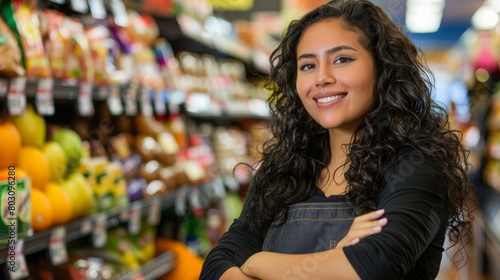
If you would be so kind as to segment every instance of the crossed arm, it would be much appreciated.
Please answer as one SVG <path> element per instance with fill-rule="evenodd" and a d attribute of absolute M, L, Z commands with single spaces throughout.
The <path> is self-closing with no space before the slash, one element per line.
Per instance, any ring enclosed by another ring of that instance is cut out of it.
<path fill-rule="evenodd" d="M 326 279 L 332 275 L 338 275 L 337 279 L 359 279 L 359 277 L 342 250 L 343 246 L 353 245 L 359 242 L 359 240 L 367 236 L 380 232 L 383 226 L 387 225 L 387 218 L 381 218 L 384 211 L 380 210 L 369 213 L 355 218 L 349 232 L 339 243 L 335 249 L 315 253 L 305 254 L 284 254 L 268 252 L 259 252 L 251 256 L 240 268 L 236 267 L 230 268 L 222 275 L 221 280 L 229 279 L 233 280 L 256 279 Z"/>

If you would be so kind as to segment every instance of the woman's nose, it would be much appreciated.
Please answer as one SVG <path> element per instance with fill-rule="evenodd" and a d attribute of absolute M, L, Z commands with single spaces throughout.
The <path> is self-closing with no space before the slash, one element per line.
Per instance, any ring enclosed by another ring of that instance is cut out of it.
<path fill-rule="evenodd" d="M 316 87 L 320 87 L 328 85 L 333 84 L 337 81 L 336 80 L 334 76 L 333 69 L 327 65 L 323 64 L 323 65 L 318 66 L 318 68 L 316 80 Z"/>

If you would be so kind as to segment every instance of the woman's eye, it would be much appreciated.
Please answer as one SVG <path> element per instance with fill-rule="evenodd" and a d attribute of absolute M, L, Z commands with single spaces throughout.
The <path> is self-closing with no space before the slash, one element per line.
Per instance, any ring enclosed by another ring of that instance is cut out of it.
<path fill-rule="evenodd" d="M 344 63 L 352 61 L 354 59 L 347 57 L 341 57 L 337 58 L 334 62 L 334 64 Z"/>
<path fill-rule="evenodd" d="M 304 64 L 300 66 L 300 70 L 305 71 L 309 70 L 314 68 L 314 64 L 309 63 L 305 63 L 307 64 Z"/>

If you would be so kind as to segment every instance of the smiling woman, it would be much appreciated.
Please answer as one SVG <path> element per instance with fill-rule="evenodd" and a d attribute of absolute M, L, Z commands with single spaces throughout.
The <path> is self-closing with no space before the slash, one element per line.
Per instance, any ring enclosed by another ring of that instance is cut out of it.
<path fill-rule="evenodd" d="M 296 82 L 297 92 L 306 110 L 316 122 L 333 133 L 339 131 L 348 138 L 340 140 L 342 136 L 332 135 L 334 139 L 348 143 L 350 138 L 372 106 L 374 99 L 374 93 L 375 75 L 373 58 L 372 54 L 361 45 L 358 33 L 346 26 L 342 19 L 332 19 L 319 22 L 309 27 L 303 34 L 297 47 L 297 77 Z M 325 37 L 324 34 L 332 34 Z"/>
<path fill-rule="evenodd" d="M 450 130 L 446 112 L 431 99 L 432 80 L 427 67 L 421 63 L 420 52 L 401 30 L 379 7 L 367 0 L 334 0 L 310 12 L 300 19 L 291 23 L 280 45 L 272 55 L 269 81 L 273 139 L 266 143 L 262 152 L 263 157 L 253 179 L 242 213 L 206 258 L 200 279 L 434 279 L 438 273 L 446 232 L 453 245 L 468 238 L 472 214 L 468 206 L 476 204 L 465 166 L 466 154 L 456 132 Z"/>

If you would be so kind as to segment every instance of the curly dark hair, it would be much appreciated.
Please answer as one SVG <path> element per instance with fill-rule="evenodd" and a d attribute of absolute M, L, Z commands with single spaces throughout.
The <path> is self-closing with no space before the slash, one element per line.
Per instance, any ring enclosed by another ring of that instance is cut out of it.
<path fill-rule="evenodd" d="M 291 22 L 279 46 L 270 56 L 271 68 L 267 86 L 271 91 L 269 102 L 272 117 L 269 126 L 274 137 L 265 143 L 261 152 L 263 157 L 252 181 L 256 199 L 249 201 L 252 212 L 248 217 L 253 230 L 264 233 L 276 215 L 286 210 L 288 206 L 308 198 L 310 191 L 317 186 L 317 180 L 330 159 L 329 137 L 326 129 L 320 126 L 306 111 L 295 88 L 297 72 L 296 50 L 301 36 L 308 27 L 315 23 L 331 18 L 339 18 L 360 35 L 360 43 L 373 55 L 376 72 L 375 97 L 373 107 L 352 137 L 351 142 L 347 147 L 346 178 L 348 185 L 346 196 L 354 204 L 358 214 L 363 214 L 374 210 L 378 197 L 384 188 L 383 176 L 394 163 L 399 150 L 404 146 L 412 146 L 430 161 L 439 163 L 448 188 L 448 231 L 451 244 L 467 240 L 471 232 L 472 208 L 468 203 L 469 199 L 475 203 L 474 189 L 468 178 L 466 162 L 467 154 L 460 141 L 461 133 L 450 129 L 447 111 L 435 103 L 432 98 L 433 76 L 425 64 L 422 53 L 396 24 L 377 6 L 367 0 L 334 0 L 310 12 L 300 19 Z"/>

